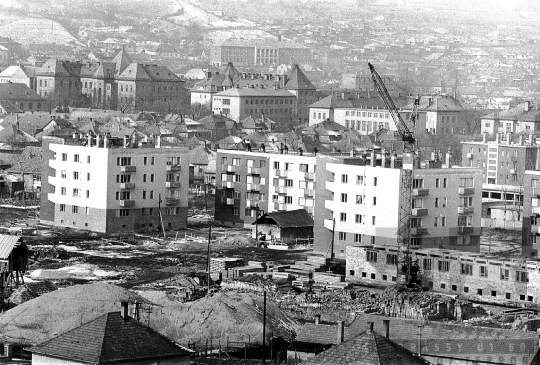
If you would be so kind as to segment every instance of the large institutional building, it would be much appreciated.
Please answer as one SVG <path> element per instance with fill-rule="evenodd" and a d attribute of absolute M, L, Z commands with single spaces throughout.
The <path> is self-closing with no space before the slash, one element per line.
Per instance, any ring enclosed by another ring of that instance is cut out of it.
<path fill-rule="evenodd" d="M 168 230 L 176 230 L 187 227 L 189 165 L 188 152 L 183 148 L 162 148 L 160 135 L 150 142 L 139 142 L 135 140 L 112 138 L 106 135 L 81 136 L 68 139 L 53 137 L 43 137 L 43 158 L 41 204 L 41 220 L 53 225 L 107 233 L 131 232 L 157 229 L 161 226 Z"/>
<path fill-rule="evenodd" d="M 277 40 L 263 39 L 238 39 L 230 38 L 218 44 L 212 45 L 210 49 L 210 62 L 218 67 L 231 61 L 240 66 L 259 65 L 274 65 L 300 63 L 307 63 L 310 59 L 310 50 L 306 46 L 290 41 L 286 41 L 279 38 Z"/>
<path fill-rule="evenodd" d="M 189 96 L 182 79 L 163 66 L 142 64 L 133 61 L 125 51 L 121 50 L 111 62 L 95 62 L 63 61 L 56 59 L 50 59 L 36 71 L 36 88 L 39 95 L 53 101 L 59 105 L 89 104 L 94 107 L 108 109 L 118 109 L 129 112 L 147 110 L 155 110 L 165 113 L 186 111 L 189 107 Z"/>

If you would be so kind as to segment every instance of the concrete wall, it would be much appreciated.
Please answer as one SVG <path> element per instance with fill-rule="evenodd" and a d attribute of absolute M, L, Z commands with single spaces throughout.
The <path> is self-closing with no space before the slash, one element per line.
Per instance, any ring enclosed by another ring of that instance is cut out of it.
<path fill-rule="evenodd" d="M 461 251 L 443 250 L 427 250 L 415 250 L 411 258 L 419 263 L 420 271 L 419 275 L 423 286 L 431 288 L 435 291 L 453 294 L 459 294 L 471 299 L 501 302 L 529 302 L 540 303 L 540 263 L 531 261 L 507 260 L 492 259 L 488 256 L 476 255 Z M 356 246 L 347 248 L 347 257 L 346 280 L 389 285 L 395 280 L 396 272 L 396 265 L 387 263 L 387 254 L 396 254 L 396 250 L 380 247 Z M 528 283 L 517 280 L 517 273 L 527 273 Z M 368 252 L 377 252 L 377 261 L 368 260 Z M 439 262 L 445 262 L 449 271 L 439 270 Z M 507 279 L 501 279 L 501 270 L 507 271 Z M 471 265 L 471 271 L 464 271 L 463 265 Z M 484 275 L 480 270 L 485 270 Z M 429 260 L 429 264 L 424 263 Z"/>

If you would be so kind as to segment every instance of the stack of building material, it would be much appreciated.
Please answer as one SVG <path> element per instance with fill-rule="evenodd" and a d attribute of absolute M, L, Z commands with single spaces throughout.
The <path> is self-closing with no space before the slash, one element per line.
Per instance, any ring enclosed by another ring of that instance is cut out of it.
<path fill-rule="evenodd" d="M 211 258 L 210 261 L 210 272 L 221 272 L 234 267 L 242 266 L 244 265 L 244 261 L 240 258 L 222 257 L 224 258 Z"/>

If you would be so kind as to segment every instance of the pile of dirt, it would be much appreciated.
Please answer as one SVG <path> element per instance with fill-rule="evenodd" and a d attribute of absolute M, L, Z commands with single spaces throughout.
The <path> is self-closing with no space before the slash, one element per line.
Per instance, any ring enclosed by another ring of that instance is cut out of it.
<path fill-rule="evenodd" d="M 121 301 L 148 303 L 144 298 L 130 291 L 114 285 L 103 283 L 95 283 L 91 284 L 78 285 L 48 293 L 26 302 L 7 311 L 0 316 L 0 341 L 7 343 L 34 344 L 42 342 L 70 330 L 98 317 L 106 312 L 120 311 Z"/>
<path fill-rule="evenodd" d="M 233 292 L 222 292 L 191 302 L 181 304 L 171 300 L 165 296 L 150 292 L 140 292 L 149 300 L 162 306 L 159 313 L 152 313 L 150 319 L 150 326 L 172 339 L 184 345 L 191 343 L 204 343 L 208 340 L 217 347 L 219 340 L 224 345 L 228 340 L 249 342 L 253 344 L 262 343 L 263 315 L 263 296 L 254 294 Z M 298 323 L 287 317 L 268 297 L 267 304 L 267 341 L 273 336 L 291 340 L 299 327 Z"/>

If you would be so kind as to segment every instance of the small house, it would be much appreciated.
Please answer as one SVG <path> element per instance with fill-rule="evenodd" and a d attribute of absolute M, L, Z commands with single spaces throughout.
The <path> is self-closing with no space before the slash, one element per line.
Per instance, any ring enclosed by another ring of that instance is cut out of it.
<path fill-rule="evenodd" d="M 313 232 L 314 222 L 312 218 L 305 209 L 296 209 L 298 210 L 271 212 L 266 213 L 257 219 L 253 231 L 253 236 L 260 240 L 269 241 L 277 241 L 285 243 L 293 243 L 301 240 L 305 242 L 313 238 Z"/>

